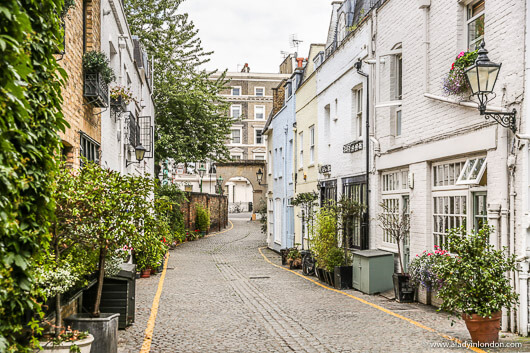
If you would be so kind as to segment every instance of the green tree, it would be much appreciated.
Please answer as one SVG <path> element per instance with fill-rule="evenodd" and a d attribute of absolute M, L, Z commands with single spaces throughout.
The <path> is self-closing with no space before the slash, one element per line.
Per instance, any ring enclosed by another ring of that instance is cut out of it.
<path fill-rule="evenodd" d="M 149 55 L 153 59 L 154 73 L 154 99 L 156 106 L 156 134 L 155 151 L 157 159 L 173 158 L 177 162 L 212 159 L 219 160 L 229 158 L 225 142 L 233 122 L 228 113 L 228 105 L 218 94 L 225 86 L 227 82 L 224 73 L 217 78 L 212 77 L 213 72 L 202 71 L 199 67 L 208 61 L 212 52 L 207 52 L 203 49 L 197 30 L 187 14 L 177 13 L 182 0 L 125 0 L 124 4 L 131 30 L 135 34 L 139 36 Z"/>
<path fill-rule="evenodd" d="M 35 262 L 49 245 L 48 230 L 53 212 L 53 180 L 56 167 L 54 155 L 59 142 L 57 131 L 64 128 L 65 123 L 61 113 L 61 87 L 66 76 L 64 70 L 60 70 L 53 54 L 57 52 L 63 37 L 58 14 L 62 13 L 65 0 L 2 0 L 0 7 L 0 352 L 30 352 L 36 340 L 33 333 L 38 329 L 38 318 L 33 318 L 28 323 L 27 314 L 32 312 L 41 313 L 38 299 L 40 295 L 35 282 Z"/>

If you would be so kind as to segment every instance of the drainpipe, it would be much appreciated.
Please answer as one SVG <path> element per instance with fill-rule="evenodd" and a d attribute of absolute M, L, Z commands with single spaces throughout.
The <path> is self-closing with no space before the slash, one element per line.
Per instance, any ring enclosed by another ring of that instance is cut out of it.
<path fill-rule="evenodd" d="M 515 173 L 516 157 L 514 154 L 510 154 L 508 161 L 508 167 L 510 171 L 510 191 L 509 195 L 510 199 L 510 226 L 509 235 L 510 237 L 509 242 L 509 252 L 510 256 L 514 254 L 515 248 L 515 198 L 516 194 L 515 189 Z M 512 332 L 515 332 L 515 309 L 510 310 L 510 328 Z M 516 285 L 516 275 L 513 270 L 510 274 L 510 283 L 514 289 Z"/>
<path fill-rule="evenodd" d="M 369 80 L 369 75 L 361 71 L 362 61 L 358 60 L 354 65 L 356 69 L 358 74 L 366 78 L 366 119 L 365 117 L 366 123 L 365 141 L 366 145 L 365 147 L 366 153 L 366 209 L 364 222 L 366 235 L 364 240 L 366 244 L 362 244 L 369 247 L 370 220 L 369 211 L 369 206 L 370 194 L 369 183 L 370 161 L 370 127 L 369 120 L 370 116 L 369 114 L 370 98 L 369 91 L 370 93 Z"/>
<path fill-rule="evenodd" d="M 508 248 L 508 218 L 509 210 L 504 207 L 501 210 L 501 249 L 505 249 Z M 501 327 L 502 331 L 509 331 L 509 316 L 508 312 L 506 308 L 502 308 Z M 509 277 L 509 272 L 505 274 Z"/>
<path fill-rule="evenodd" d="M 430 41 L 430 31 L 429 20 L 431 0 L 418 0 L 419 8 L 423 10 L 424 24 L 424 34 L 423 38 L 424 56 L 424 92 L 429 92 L 430 90 L 429 83 L 430 79 L 429 74 L 429 63 Z"/>

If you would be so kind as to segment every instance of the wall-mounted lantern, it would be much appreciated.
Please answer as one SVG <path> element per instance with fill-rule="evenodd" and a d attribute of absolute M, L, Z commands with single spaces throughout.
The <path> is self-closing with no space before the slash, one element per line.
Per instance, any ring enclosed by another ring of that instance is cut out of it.
<path fill-rule="evenodd" d="M 256 173 L 257 180 L 259 185 L 261 185 L 263 177 L 263 172 L 260 167 Z"/>
<path fill-rule="evenodd" d="M 511 129 L 515 134 L 516 128 L 516 111 L 514 108 L 512 112 L 492 112 L 486 111 L 486 107 L 489 100 L 488 95 L 493 93 L 493 91 L 502 64 L 497 64 L 489 60 L 488 55 L 487 57 L 488 52 L 485 48 L 485 43 L 483 40 L 478 51 L 478 56 L 474 64 L 465 70 L 465 75 L 471 89 L 473 95 L 477 96 L 480 114 L 485 116 L 486 119 L 491 118 L 498 122 L 502 126 Z"/>
<path fill-rule="evenodd" d="M 127 161 L 126 159 L 126 169 L 130 164 L 139 163 L 144 159 L 144 158 L 146 150 L 147 149 L 140 144 L 139 145 L 135 147 L 135 153 L 136 161 Z"/>

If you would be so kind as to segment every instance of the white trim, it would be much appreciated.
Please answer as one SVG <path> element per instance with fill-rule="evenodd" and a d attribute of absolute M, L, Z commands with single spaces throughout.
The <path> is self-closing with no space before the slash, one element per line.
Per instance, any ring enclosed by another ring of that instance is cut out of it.
<path fill-rule="evenodd" d="M 395 133 L 395 137 L 399 137 L 402 136 L 402 120 L 403 116 L 402 114 L 402 110 L 401 105 L 400 107 L 396 109 L 395 114 Z M 398 132 L 398 112 L 400 116 L 399 123 L 399 135 Z"/>
<path fill-rule="evenodd" d="M 266 106 L 264 105 L 255 105 L 254 108 L 254 120 L 261 121 L 265 121 L 266 119 Z M 257 110 L 258 106 L 259 108 L 263 108 L 263 119 L 258 119 L 256 115 L 257 115 Z"/>
<path fill-rule="evenodd" d="M 255 145 L 256 145 L 260 146 L 265 144 L 264 142 L 263 127 L 255 127 L 254 130 L 254 141 Z M 261 130 L 261 138 L 262 142 L 260 143 L 257 142 L 257 130 Z"/>
<path fill-rule="evenodd" d="M 240 86 L 232 86 L 231 88 L 231 92 L 230 96 L 241 96 L 242 92 L 242 87 Z M 239 89 L 239 93 L 238 95 L 234 95 L 233 92 L 234 94 L 234 89 Z"/>
<path fill-rule="evenodd" d="M 483 176 L 487 166 L 487 158 L 484 156 L 480 156 L 482 157 L 469 158 L 464 165 L 456 182 L 455 185 L 476 185 L 480 184 L 480 182 Z M 474 172 L 478 166 L 478 160 L 484 159 L 483 163 L 478 171 L 476 178 L 472 179 L 469 179 L 470 175 L 468 175 L 466 179 L 463 179 L 467 169 L 472 162 L 473 164 L 470 170 L 470 174 Z"/>
<path fill-rule="evenodd" d="M 375 108 L 381 108 L 393 106 L 401 106 L 403 101 L 401 100 L 393 100 L 395 101 L 390 101 L 382 102 L 378 104 L 375 105 Z"/>
<path fill-rule="evenodd" d="M 234 108 L 239 108 L 239 117 L 236 118 L 240 118 L 242 115 L 242 105 L 240 104 L 232 104 L 230 107 L 230 117 L 234 118 L 233 109 Z"/>
<path fill-rule="evenodd" d="M 260 86 L 256 86 L 255 88 L 254 86 L 254 96 L 261 97 L 265 97 L 265 87 Z M 263 89 L 263 95 L 258 95 L 257 93 L 257 89 Z"/>
<path fill-rule="evenodd" d="M 230 133 L 230 145 L 242 145 L 243 134 L 242 133 L 242 128 L 238 127 L 232 127 Z M 234 143 L 233 140 L 232 131 L 239 131 L 240 134 L 239 135 L 240 142 L 238 143 Z"/>

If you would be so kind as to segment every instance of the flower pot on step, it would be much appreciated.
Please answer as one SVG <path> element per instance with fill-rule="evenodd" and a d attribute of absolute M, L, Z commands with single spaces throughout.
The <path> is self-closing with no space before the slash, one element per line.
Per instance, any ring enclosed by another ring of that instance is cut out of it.
<path fill-rule="evenodd" d="M 101 313 L 99 317 L 94 317 L 90 314 L 75 314 L 65 318 L 65 325 L 70 327 L 75 330 L 84 331 L 88 331 L 95 337 L 90 350 L 90 353 L 117 353 L 118 327 L 118 323 L 120 314 L 116 313 Z"/>
<path fill-rule="evenodd" d="M 43 349 L 41 350 L 36 350 L 33 352 L 48 353 L 70 353 L 71 349 L 75 344 L 79 349 L 80 353 L 91 353 L 91 346 L 94 340 L 94 336 L 89 333 L 88 337 L 82 340 L 74 341 L 63 342 L 56 345 L 49 341 L 45 342 L 40 342 L 40 344 Z"/>
<path fill-rule="evenodd" d="M 141 276 L 139 277 L 144 278 L 149 278 L 151 274 L 151 270 L 152 269 L 149 268 L 145 269 L 141 271 Z"/>
<path fill-rule="evenodd" d="M 472 339 L 473 343 L 483 343 L 498 342 L 499 338 L 500 325 L 501 315 L 501 311 L 493 313 L 491 318 L 487 317 L 482 317 L 476 314 L 469 315 L 465 314 L 462 315 Z"/>

